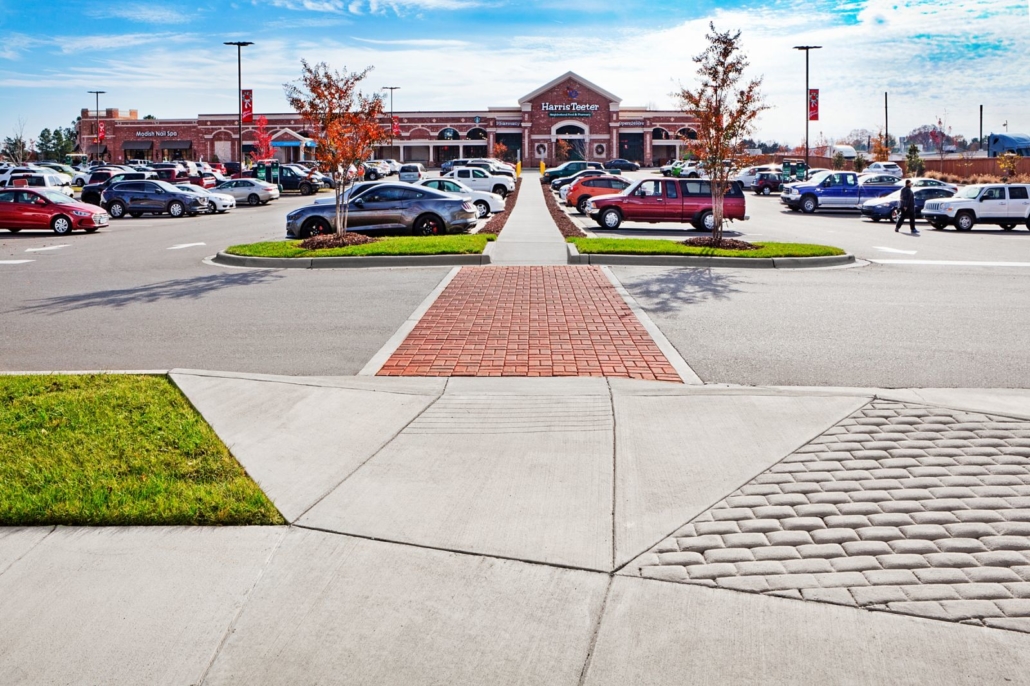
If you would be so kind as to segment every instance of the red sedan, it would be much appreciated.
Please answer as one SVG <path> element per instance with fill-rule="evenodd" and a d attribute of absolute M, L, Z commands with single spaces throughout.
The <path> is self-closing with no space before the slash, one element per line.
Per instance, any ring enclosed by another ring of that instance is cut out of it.
<path fill-rule="evenodd" d="M 0 227 L 14 233 L 24 230 L 52 230 L 59 235 L 66 235 L 75 229 L 81 229 L 88 233 L 92 233 L 109 222 L 109 216 L 102 208 L 77 201 L 59 192 L 45 189 L 11 188 L 13 189 L 0 189 Z"/>

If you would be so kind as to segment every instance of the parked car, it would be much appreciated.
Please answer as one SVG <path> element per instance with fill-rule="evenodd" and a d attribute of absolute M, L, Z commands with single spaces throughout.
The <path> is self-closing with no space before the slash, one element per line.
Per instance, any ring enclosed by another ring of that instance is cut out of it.
<path fill-rule="evenodd" d="M 620 158 L 605 161 L 603 164 L 604 169 L 612 170 L 631 171 L 637 171 L 640 169 L 640 165 L 634 162 Z"/>
<path fill-rule="evenodd" d="M 859 210 L 867 200 L 884 196 L 896 190 L 898 186 L 892 185 L 860 184 L 857 175 L 853 172 L 825 172 L 817 174 L 808 180 L 785 184 L 780 199 L 790 210 L 811 213 L 820 209 Z"/>
<path fill-rule="evenodd" d="M 603 176 L 585 177 L 579 179 L 569 186 L 565 200 L 568 205 L 576 207 L 577 211 L 582 214 L 586 213 L 587 204 L 592 197 L 620 193 L 630 186 L 631 182 L 618 176 L 604 175 Z"/>
<path fill-rule="evenodd" d="M 146 213 L 158 215 L 166 212 L 174 218 L 189 216 L 208 211 L 208 202 L 206 198 L 179 190 L 176 186 L 160 180 L 143 180 L 139 181 L 124 181 L 113 184 L 104 190 L 101 196 L 101 203 L 113 219 L 121 219 L 127 214 L 133 217 L 139 217 Z"/>
<path fill-rule="evenodd" d="M 46 188 L 60 192 L 70 197 L 75 195 L 70 183 L 64 180 L 63 175 L 59 176 L 48 170 L 35 173 L 12 174 L 7 182 L 0 182 L 0 187 L 5 185 L 13 187 L 24 186 L 39 188 Z"/>
<path fill-rule="evenodd" d="M 900 215 L 900 189 L 888 195 L 868 200 L 864 203 L 861 209 L 862 215 L 871 219 L 876 222 L 886 219 L 896 222 Z M 913 188 L 913 195 L 915 207 L 915 218 L 922 217 L 922 210 L 925 204 L 929 200 L 951 197 L 954 191 L 940 187 Z"/>
<path fill-rule="evenodd" d="M 153 179 L 158 179 L 157 175 L 153 172 L 119 172 L 98 183 L 91 183 L 83 187 L 80 196 L 83 202 L 95 205 L 101 205 L 101 197 L 104 190 L 114 183 L 125 181 Z"/>
<path fill-rule="evenodd" d="M 602 195 L 589 199 L 583 211 L 602 228 L 612 230 L 619 228 L 623 221 L 662 222 L 690 222 L 697 230 L 711 230 L 714 226 L 710 181 L 698 179 L 646 179 L 637 182 L 617 195 Z M 731 182 L 724 197 L 724 217 L 729 219 L 747 220 L 746 203 L 740 183 Z"/>
<path fill-rule="evenodd" d="M 62 193 L 49 189 L 11 188 L 0 190 L 0 227 L 15 233 L 24 230 L 51 230 L 60 235 L 66 235 L 77 228 L 91 234 L 109 223 L 109 216 L 102 208 L 74 200 Z"/>
<path fill-rule="evenodd" d="M 37 163 L 37 166 L 48 168 L 61 174 L 68 177 L 66 181 L 70 184 L 77 171 L 69 165 L 53 161 L 42 161 Z"/>
<path fill-rule="evenodd" d="M 740 182 L 744 188 L 751 188 L 758 175 L 762 173 L 774 173 L 778 176 L 781 172 L 781 168 L 776 165 L 760 165 L 747 168 L 736 175 L 735 180 Z"/>
<path fill-rule="evenodd" d="M 277 186 L 252 178 L 230 179 L 210 190 L 214 192 L 226 194 L 235 198 L 238 203 L 245 201 L 250 205 L 266 204 L 270 201 L 281 197 Z"/>
<path fill-rule="evenodd" d="M 462 158 L 445 161 L 441 164 L 441 169 L 440 171 L 442 175 L 447 173 L 453 169 L 453 168 L 466 166 L 472 159 Z"/>
<path fill-rule="evenodd" d="M 507 176 L 513 179 L 515 178 L 515 171 L 506 165 L 498 164 L 489 160 L 471 160 L 463 166 L 470 167 L 474 167 L 482 169 L 489 174 L 497 176 Z"/>
<path fill-rule="evenodd" d="M 236 201 L 234 197 L 230 195 L 222 193 L 216 193 L 193 184 L 176 184 L 176 188 L 184 192 L 201 197 L 206 198 L 208 202 L 208 210 L 211 214 L 220 213 L 224 213 L 236 207 Z"/>
<path fill-rule="evenodd" d="M 858 176 L 859 184 L 864 185 L 893 186 L 898 186 L 901 179 L 890 174 L 876 173 L 863 173 Z"/>
<path fill-rule="evenodd" d="M 951 191 L 952 193 L 957 192 L 958 186 L 935 179 L 923 177 L 910 178 L 913 188 L 927 187 L 938 188 L 943 188 Z"/>
<path fill-rule="evenodd" d="M 601 162 L 581 161 L 568 161 L 554 168 L 546 169 L 541 177 L 541 183 L 549 183 L 554 179 L 572 175 L 580 171 L 587 169 L 596 169 L 603 170 L 604 168 Z"/>
<path fill-rule="evenodd" d="M 495 193 L 476 190 L 452 178 L 426 178 L 415 184 L 443 192 L 456 194 L 471 201 L 477 212 L 477 216 L 482 219 L 493 213 L 505 211 L 505 202 L 503 197 Z"/>
<path fill-rule="evenodd" d="M 574 174 L 554 179 L 550 183 L 551 190 L 558 191 L 567 186 L 582 178 L 594 176 L 608 175 L 612 175 L 609 170 L 601 169 L 586 169 Z"/>
<path fill-rule="evenodd" d="M 941 229 L 953 224 L 958 231 L 970 231 L 977 223 L 999 225 L 1002 229 L 1009 230 L 1014 229 L 1017 224 L 1024 224 L 1030 230 L 1030 184 L 978 184 L 962 187 L 953 197 L 937 200 L 927 200 L 922 210 L 922 216 L 936 229 Z"/>
<path fill-rule="evenodd" d="M 865 169 L 865 173 L 880 173 L 889 174 L 900 178 L 904 178 L 904 173 L 900 166 L 896 163 L 887 161 L 877 161 L 869 164 Z"/>
<path fill-rule="evenodd" d="M 348 230 L 361 232 L 376 231 L 402 231 L 415 235 L 435 235 L 468 231 L 477 223 L 477 211 L 469 201 L 454 195 L 422 186 L 389 182 L 376 184 L 348 203 Z M 335 219 L 335 204 L 317 202 L 288 213 L 286 230 L 287 238 L 303 238 L 331 232 Z"/>
<path fill-rule="evenodd" d="M 361 166 L 361 173 L 364 179 L 369 180 L 376 180 L 387 177 L 390 173 L 389 168 L 384 162 L 373 160 L 365 161 Z"/>
<path fill-rule="evenodd" d="M 10 178 L 12 176 L 16 174 L 29 174 L 38 173 L 44 170 L 34 165 L 25 164 L 27 165 L 14 166 L 10 166 L 0 169 L 0 186 L 6 185 Z"/>
<path fill-rule="evenodd" d="M 408 164 L 402 165 L 398 173 L 398 180 L 403 182 L 412 183 L 416 183 L 426 177 L 427 173 L 423 165 L 419 163 Z"/>
<path fill-rule="evenodd" d="M 768 196 L 773 192 L 779 192 L 782 188 L 782 181 L 781 172 L 777 171 L 766 171 L 757 173 L 750 187 L 754 193 Z"/>
<path fill-rule="evenodd" d="M 474 167 L 463 167 L 453 169 L 441 178 L 453 178 L 474 189 L 488 191 L 504 197 L 515 189 L 515 181 L 510 176 L 492 175 L 480 168 Z"/>

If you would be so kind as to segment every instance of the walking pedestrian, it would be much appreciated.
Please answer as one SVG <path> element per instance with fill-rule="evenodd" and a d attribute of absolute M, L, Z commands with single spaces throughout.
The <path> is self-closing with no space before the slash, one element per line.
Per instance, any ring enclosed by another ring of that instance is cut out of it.
<path fill-rule="evenodd" d="M 912 183 L 910 179 L 906 180 L 904 188 L 900 192 L 899 214 L 895 228 L 895 232 L 899 231 L 906 217 L 909 219 L 911 233 L 915 235 L 920 234 L 915 225 L 915 208 L 914 195 L 912 189 Z"/>

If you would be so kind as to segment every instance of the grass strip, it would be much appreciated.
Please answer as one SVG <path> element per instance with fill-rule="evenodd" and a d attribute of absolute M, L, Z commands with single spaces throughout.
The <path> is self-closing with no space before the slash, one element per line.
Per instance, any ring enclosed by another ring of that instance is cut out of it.
<path fill-rule="evenodd" d="M 29 375 L 0 377 L 0 525 L 265 525 L 285 523 L 278 511 L 184 396 L 167 377 L 132 375 Z"/>
<path fill-rule="evenodd" d="M 489 241 L 496 239 L 495 235 L 481 234 L 456 234 L 440 236 L 394 237 L 387 237 L 372 243 L 336 248 L 313 250 L 306 250 L 300 247 L 301 241 L 275 241 L 236 245 L 225 249 L 228 254 L 250 257 L 299 258 L 353 256 L 396 256 L 419 255 L 468 254 L 481 254 Z"/>
<path fill-rule="evenodd" d="M 794 243 L 754 243 L 759 249 L 746 251 L 721 249 L 686 245 L 679 241 L 656 239 L 610 238 L 573 238 L 567 240 L 575 244 L 580 253 L 591 254 L 678 255 L 755 258 L 798 257 L 832 256 L 845 254 L 844 250 L 835 247 L 814 244 Z"/>

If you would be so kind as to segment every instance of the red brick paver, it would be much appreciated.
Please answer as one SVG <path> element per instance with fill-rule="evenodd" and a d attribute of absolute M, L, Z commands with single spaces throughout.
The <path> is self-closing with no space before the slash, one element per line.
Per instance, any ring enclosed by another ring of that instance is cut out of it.
<path fill-rule="evenodd" d="M 570 266 L 530 267 L 465 267 L 459 272 L 378 373 L 385 376 L 606 376 L 681 382 L 670 363 L 599 268 Z"/>

